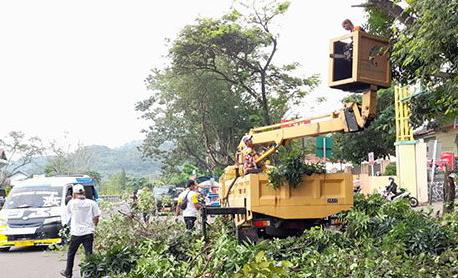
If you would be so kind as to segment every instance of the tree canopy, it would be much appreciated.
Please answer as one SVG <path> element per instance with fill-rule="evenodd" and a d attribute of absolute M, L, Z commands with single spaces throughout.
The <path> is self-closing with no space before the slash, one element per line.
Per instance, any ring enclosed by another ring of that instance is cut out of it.
<path fill-rule="evenodd" d="M 304 96 L 318 81 L 317 77 L 304 78 L 294 75 L 299 65 L 295 63 L 287 65 L 274 65 L 274 58 L 278 48 L 278 34 L 271 30 L 271 23 L 289 8 L 288 2 L 275 3 L 255 1 L 256 5 L 248 6 L 240 4 L 226 15 L 220 18 L 197 18 L 195 24 L 185 26 L 171 43 L 168 55 L 169 63 L 165 68 L 153 70 L 146 80 L 147 87 L 153 92 L 148 99 L 138 103 L 136 109 L 143 113 L 143 117 L 152 123 L 145 131 L 146 138 L 141 149 L 146 156 L 160 159 L 167 171 L 179 171 L 179 166 L 187 162 L 209 171 L 222 168 L 233 163 L 233 156 L 240 139 L 250 128 L 279 121 L 290 105 Z"/>
<path fill-rule="evenodd" d="M 402 84 L 421 84 L 420 93 L 411 100 L 413 116 L 411 118 L 414 127 L 420 126 L 427 121 L 435 121 L 442 123 L 449 121 L 458 116 L 458 0 L 433 1 L 429 0 L 410 0 L 401 8 L 399 1 L 389 0 L 368 0 L 364 6 L 367 12 L 368 20 L 367 28 L 370 32 L 389 37 L 392 43 L 391 59 L 395 69 L 394 74 L 395 80 Z"/>
<path fill-rule="evenodd" d="M 394 145 L 395 139 L 394 102 L 394 93 L 392 88 L 378 91 L 377 115 L 369 127 L 362 131 L 357 133 L 339 133 L 333 134 L 334 143 L 333 144 L 333 155 L 332 159 L 339 161 L 349 161 L 358 164 L 367 159 L 368 153 L 373 151 L 376 158 L 385 158 L 395 154 L 395 149 Z M 358 101 L 359 98 L 351 97 L 343 100 L 343 102 L 349 101 L 350 99 Z"/>

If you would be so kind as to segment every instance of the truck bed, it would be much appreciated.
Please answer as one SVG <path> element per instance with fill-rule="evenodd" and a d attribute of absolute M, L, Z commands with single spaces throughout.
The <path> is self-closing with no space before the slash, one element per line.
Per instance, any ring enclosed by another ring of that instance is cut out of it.
<path fill-rule="evenodd" d="M 257 174 L 249 174 L 239 178 L 233 186 L 229 195 L 228 199 L 230 207 L 247 207 L 247 216 L 238 216 L 237 222 L 244 222 L 253 218 L 253 214 L 259 214 L 284 219 L 320 219 L 350 209 L 353 204 L 353 192 L 352 175 L 346 173 L 324 174 L 315 174 L 311 176 L 304 176 L 302 183 L 295 188 L 285 185 L 275 190 L 268 182 L 268 175 L 264 173 Z M 221 183 L 221 196 L 225 195 L 232 180 L 227 180 Z"/>

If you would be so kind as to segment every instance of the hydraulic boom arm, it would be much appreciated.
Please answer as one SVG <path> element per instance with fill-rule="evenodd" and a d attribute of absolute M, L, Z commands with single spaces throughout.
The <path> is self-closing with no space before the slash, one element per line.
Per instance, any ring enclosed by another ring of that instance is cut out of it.
<path fill-rule="evenodd" d="M 266 126 L 250 130 L 250 135 L 252 135 L 252 141 L 254 145 L 268 145 L 271 147 L 255 160 L 259 163 L 274 153 L 280 145 L 284 145 L 288 140 L 336 132 L 355 132 L 364 129 L 375 116 L 377 103 L 376 87 L 371 87 L 368 91 L 364 92 L 362 98 L 362 105 L 354 102 L 345 104 L 345 108 L 343 110 L 326 115 L 319 116 L 309 119 L 298 119 L 283 123 Z M 240 146 L 239 150 L 244 147 Z"/>

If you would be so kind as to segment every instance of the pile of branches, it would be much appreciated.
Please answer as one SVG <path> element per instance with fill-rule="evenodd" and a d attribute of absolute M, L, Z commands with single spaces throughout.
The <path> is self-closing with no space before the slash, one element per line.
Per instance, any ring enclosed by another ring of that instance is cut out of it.
<path fill-rule="evenodd" d="M 173 218 L 158 218 L 145 222 L 135 215 L 125 214 L 117 214 L 101 223 L 96 238 L 98 243 L 95 254 L 84 259 L 81 267 L 86 277 L 125 277 L 129 278 L 152 277 L 182 277 L 205 278 L 261 277 L 266 278 L 301 277 L 458 277 L 458 213 L 448 214 L 441 218 L 435 218 L 428 212 L 412 210 L 406 201 L 387 202 L 378 194 L 367 197 L 357 194 L 355 198 L 355 205 L 353 209 L 339 215 L 343 224 L 339 229 L 325 229 L 317 227 L 305 231 L 302 236 L 283 239 L 264 240 L 257 244 L 241 243 L 232 235 L 232 230 L 226 219 L 217 219 L 210 229 L 210 242 L 205 243 L 199 232 L 190 233 L 185 231 L 182 223 Z"/>
<path fill-rule="evenodd" d="M 283 185 L 287 184 L 295 188 L 300 184 L 301 184 L 303 176 L 306 175 L 320 174 L 325 173 L 325 168 L 322 164 L 318 163 L 307 163 L 304 161 L 304 157 L 302 153 L 291 152 L 290 154 L 284 155 L 279 158 L 276 164 L 276 167 L 272 168 L 269 172 L 269 182 L 274 188 L 278 188 Z"/>

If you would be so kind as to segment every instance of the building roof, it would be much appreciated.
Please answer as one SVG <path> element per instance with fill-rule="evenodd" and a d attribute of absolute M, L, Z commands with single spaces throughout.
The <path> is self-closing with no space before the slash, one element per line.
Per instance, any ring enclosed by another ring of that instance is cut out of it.
<path fill-rule="evenodd" d="M 441 132 L 446 132 L 450 130 L 457 129 L 458 129 L 458 118 L 448 124 L 443 125 L 438 128 L 429 128 L 427 124 L 425 124 L 422 126 L 414 130 L 414 134 L 413 134 L 415 138 L 423 138 L 436 133 Z"/>

